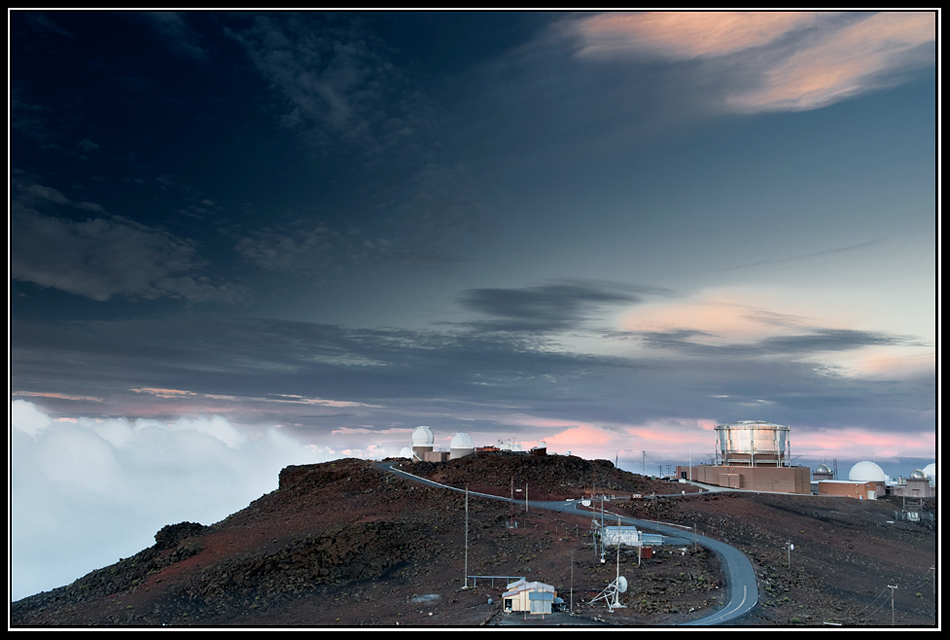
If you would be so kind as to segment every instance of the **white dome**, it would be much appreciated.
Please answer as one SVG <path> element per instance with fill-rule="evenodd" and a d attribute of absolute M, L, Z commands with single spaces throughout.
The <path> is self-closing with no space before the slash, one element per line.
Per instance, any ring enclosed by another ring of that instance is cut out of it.
<path fill-rule="evenodd" d="M 870 461 L 862 461 L 853 466 L 849 474 L 849 480 L 861 482 L 885 482 L 885 475 L 883 471 L 877 464 Z"/>
<path fill-rule="evenodd" d="M 935 463 L 931 463 L 926 465 L 922 470 L 925 475 L 932 479 L 936 479 L 936 468 Z"/>
<path fill-rule="evenodd" d="M 412 458 L 413 453 L 411 448 L 409 447 L 403 447 L 400 452 L 399 457 L 402 458 Z"/>
<path fill-rule="evenodd" d="M 456 433 L 452 439 L 450 445 L 450 449 L 474 449 L 473 441 L 467 433 Z"/>
<path fill-rule="evenodd" d="M 434 436 L 431 430 L 428 426 L 420 426 L 415 428 L 412 434 L 412 446 L 432 446 L 434 443 Z"/>

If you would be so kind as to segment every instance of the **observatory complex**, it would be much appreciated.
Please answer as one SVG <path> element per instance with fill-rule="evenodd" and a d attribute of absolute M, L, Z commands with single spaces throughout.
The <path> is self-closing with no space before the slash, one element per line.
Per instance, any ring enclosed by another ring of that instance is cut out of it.
<path fill-rule="evenodd" d="M 475 452 L 475 447 L 469 435 L 465 433 L 456 433 L 450 444 L 450 451 L 436 451 L 434 447 L 435 437 L 429 426 L 418 426 L 413 431 L 411 438 L 411 448 L 403 448 L 401 455 L 409 458 L 414 462 L 420 461 L 433 462 L 443 462 L 447 460 L 460 458 Z"/>
<path fill-rule="evenodd" d="M 821 495 L 844 496 L 862 499 L 874 499 L 887 495 L 900 496 L 913 499 L 931 498 L 936 497 L 935 465 L 931 464 L 923 469 L 914 469 L 907 478 L 898 478 L 895 482 L 889 479 L 879 465 L 871 461 L 860 461 L 852 467 L 846 480 L 835 479 L 826 465 L 819 465 L 815 475 L 816 494 Z"/>
<path fill-rule="evenodd" d="M 717 486 L 756 491 L 811 494 L 811 473 L 809 467 L 791 466 L 789 427 L 764 421 L 744 420 L 715 427 L 715 463 L 676 468 L 680 478 Z"/>
<path fill-rule="evenodd" d="M 880 466 L 870 461 L 859 462 L 852 467 L 847 480 L 838 480 L 831 468 L 824 464 L 817 465 L 813 475 L 808 466 L 795 466 L 791 464 L 790 445 L 790 427 L 763 421 L 745 420 L 715 426 L 715 463 L 676 467 L 679 478 L 715 486 L 756 491 L 853 497 L 859 499 L 875 499 L 889 494 L 918 499 L 934 497 L 936 493 L 936 470 L 933 464 L 913 471 L 908 478 L 890 483 Z"/>

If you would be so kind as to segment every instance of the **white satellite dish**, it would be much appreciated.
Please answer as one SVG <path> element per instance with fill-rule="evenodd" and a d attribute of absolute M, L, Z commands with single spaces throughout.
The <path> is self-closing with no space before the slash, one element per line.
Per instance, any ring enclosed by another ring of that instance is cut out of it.
<path fill-rule="evenodd" d="M 616 580 L 611 582 L 598 596 L 591 600 L 591 605 L 601 599 L 605 601 L 610 611 L 616 608 L 626 608 L 626 605 L 621 604 L 619 600 L 619 595 L 627 590 L 628 584 L 625 577 L 619 576 Z"/>

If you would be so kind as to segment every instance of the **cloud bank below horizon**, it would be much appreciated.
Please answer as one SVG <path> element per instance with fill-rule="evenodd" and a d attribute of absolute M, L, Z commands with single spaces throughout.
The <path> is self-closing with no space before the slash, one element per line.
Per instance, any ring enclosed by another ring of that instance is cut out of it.
<path fill-rule="evenodd" d="M 17 455 L 11 459 L 11 591 L 13 600 L 64 585 L 93 570 L 104 567 L 154 544 L 154 534 L 165 525 L 189 520 L 211 525 L 277 488 L 279 470 L 288 465 L 317 463 L 341 457 L 338 453 L 303 444 L 273 428 L 254 440 L 221 416 L 182 418 L 172 424 L 150 419 L 52 419 L 30 402 L 16 399 L 11 404 L 11 438 Z"/>

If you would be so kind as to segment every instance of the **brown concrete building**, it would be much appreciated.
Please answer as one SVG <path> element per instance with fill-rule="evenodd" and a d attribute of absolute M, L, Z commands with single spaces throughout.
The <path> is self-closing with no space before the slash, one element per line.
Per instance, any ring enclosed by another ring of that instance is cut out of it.
<path fill-rule="evenodd" d="M 807 494 L 811 494 L 811 473 L 809 467 L 741 466 L 727 466 L 700 465 L 692 467 L 677 467 L 678 475 L 682 478 L 716 486 L 756 491 Z"/>
<path fill-rule="evenodd" d="M 844 480 L 824 480 L 818 482 L 818 495 L 847 497 L 872 500 L 885 495 L 885 487 L 884 482 L 875 480 L 866 481 Z"/>
<path fill-rule="evenodd" d="M 427 451 L 422 454 L 421 459 L 426 462 L 447 462 L 450 458 L 450 452 L 446 451 Z"/>

